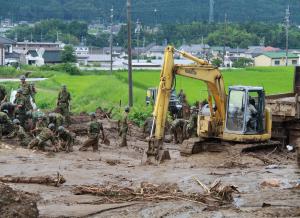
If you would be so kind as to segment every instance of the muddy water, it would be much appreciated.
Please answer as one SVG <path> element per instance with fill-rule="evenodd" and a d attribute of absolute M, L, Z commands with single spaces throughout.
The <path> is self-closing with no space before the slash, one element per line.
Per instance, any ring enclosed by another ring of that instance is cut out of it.
<path fill-rule="evenodd" d="M 189 157 L 180 157 L 177 146 L 170 143 L 172 160 L 157 166 L 141 166 L 142 153 L 137 151 L 136 147 L 147 148 L 148 144 L 133 137 L 129 141 L 130 148 L 120 148 L 116 146 L 117 142 L 112 140 L 112 147 L 102 146 L 98 153 L 78 151 L 79 146 L 75 146 L 75 152 L 69 154 L 61 153 L 51 155 L 46 153 L 17 148 L 12 144 L 8 146 L 3 142 L 0 146 L 0 176 L 8 175 L 21 176 L 54 175 L 59 172 L 66 178 L 67 182 L 59 188 L 28 184 L 11 184 L 12 187 L 26 191 L 40 194 L 39 209 L 42 217 L 76 216 L 80 217 L 88 215 L 92 217 L 229 217 L 259 217 L 264 216 L 269 217 L 280 216 L 284 217 L 300 215 L 300 191 L 292 188 L 300 177 L 299 171 L 296 167 L 293 154 L 267 153 L 269 159 L 274 160 L 275 166 L 268 167 L 259 159 L 245 155 L 241 155 L 239 146 L 224 147 L 221 152 L 207 152 Z M 224 183 L 236 185 L 241 193 L 235 196 L 235 203 L 231 207 L 208 209 L 203 205 L 183 201 L 151 203 L 140 203 L 132 205 L 123 205 L 123 208 L 105 211 L 110 205 L 96 205 L 90 204 L 98 198 L 91 196 L 74 196 L 71 191 L 73 186 L 78 185 L 105 184 L 114 184 L 136 188 L 144 181 L 157 184 L 166 182 L 177 183 L 183 192 L 203 192 L 194 180 L 193 176 L 197 178 L 203 183 L 208 185 L 217 179 L 221 179 Z M 269 179 L 275 179 L 279 181 L 279 187 L 274 188 L 268 187 L 261 187 L 260 183 Z M 120 164 L 113 166 L 108 165 L 105 160 L 119 160 Z M 271 204 L 271 206 L 262 208 L 263 203 Z"/>

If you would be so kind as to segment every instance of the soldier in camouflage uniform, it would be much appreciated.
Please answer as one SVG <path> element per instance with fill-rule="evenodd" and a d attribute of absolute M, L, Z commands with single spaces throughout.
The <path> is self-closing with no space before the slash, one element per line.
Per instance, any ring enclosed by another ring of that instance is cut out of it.
<path fill-rule="evenodd" d="M 33 93 L 32 88 L 32 86 L 26 82 L 26 78 L 23 74 L 20 78 L 21 82 L 19 86 L 19 89 L 21 89 L 24 97 L 25 99 L 25 106 L 27 111 L 34 109 L 33 108 L 31 102 L 31 100 L 30 100 L 32 97 L 32 101 L 35 102 L 35 101 L 34 97 L 35 93 Z M 21 123 L 23 122 L 20 119 Z"/>
<path fill-rule="evenodd" d="M 23 93 L 21 89 L 18 89 L 17 92 L 16 97 L 14 101 L 14 103 L 16 106 L 16 118 L 18 118 L 20 122 L 23 127 L 25 126 L 26 118 L 26 99 L 23 95 Z"/>
<path fill-rule="evenodd" d="M 177 145 L 178 143 L 180 144 L 186 139 L 186 135 L 184 130 L 186 125 L 187 125 L 187 121 L 183 119 L 176 119 L 172 122 L 171 127 L 171 133 L 172 133 L 174 137 L 174 141 Z"/>
<path fill-rule="evenodd" d="M 3 134 L 10 134 L 13 130 L 13 124 L 9 117 L 8 118 L 7 112 L 8 114 L 7 110 L 4 110 L 0 112 L 0 139 L 2 138 Z"/>
<path fill-rule="evenodd" d="M 34 123 L 34 127 L 35 126 L 33 130 L 31 130 L 31 133 L 34 135 L 36 135 L 40 133 L 42 129 L 47 127 L 48 125 L 48 121 L 46 116 L 44 115 L 46 114 L 41 113 L 39 114 L 34 114 L 33 119 Z"/>
<path fill-rule="evenodd" d="M 90 114 L 91 118 L 91 122 L 89 126 L 89 135 L 88 139 L 84 142 L 83 146 L 78 150 L 83 151 L 88 151 L 86 150 L 90 147 L 92 147 L 94 152 L 98 151 L 98 146 L 100 134 L 100 130 L 102 133 L 102 138 L 105 139 L 105 136 L 103 127 L 101 123 L 97 121 L 95 112 Z"/>
<path fill-rule="evenodd" d="M 16 105 L 10 102 L 2 102 L 1 107 L 1 111 L 6 110 L 8 111 L 8 115 L 11 120 L 15 117 L 15 113 Z"/>
<path fill-rule="evenodd" d="M 53 124 L 49 124 L 48 128 L 42 128 L 41 132 L 39 133 L 37 137 L 36 137 L 32 140 L 31 141 L 28 146 L 29 149 L 37 148 L 41 150 L 45 150 L 45 146 L 47 146 L 47 142 L 50 141 L 52 146 L 54 147 L 54 151 L 58 151 L 58 149 L 56 145 L 55 130 L 55 125 Z"/>
<path fill-rule="evenodd" d="M 63 150 L 67 152 L 71 152 L 73 151 L 73 147 L 75 139 L 72 133 L 67 130 L 62 126 L 59 126 L 58 129 L 58 133 L 59 147 Z"/>
<path fill-rule="evenodd" d="M 120 147 L 127 147 L 127 140 L 128 124 L 128 115 L 130 111 L 130 109 L 131 108 L 127 107 L 126 106 L 124 114 L 122 118 L 122 120 L 120 120 L 120 123 L 119 136 L 121 136 L 121 142 Z"/>
<path fill-rule="evenodd" d="M 71 96 L 69 92 L 67 90 L 66 85 L 63 85 L 61 91 L 59 93 L 57 103 L 57 108 L 61 114 L 65 117 L 65 122 L 66 120 L 67 125 L 70 125 L 70 106 Z"/>
<path fill-rule="evenodd" d="M 53 113 L 55 112 L 51 113 L 48 115 L 49 121 L 49 123 L 53 123 L 55 126 L 56 130 L 57 130 L 59 126 L 63 126 L 65 122 L 65 120 L 64 116 L 58 113 Z"/>
<path fill-rule="evenodd" d="M 0 101 L 1 103 L 5 101 L 6 101 L 7 96 L 7 92 L 4 86 L 5 85 L 0 84 Z"/>
<path fill-rule="evenodd" d="M 195 106 L 192 106 L 191 109 L 191 115 L 187 125 L 186 126 L 186 134 L 187 138 L 196 137 L 197 135 L 197 122 L 198 118 L 197 109 Z"/>
<path fill-rule="evenodd" d="M 187 101 L 186 95 L 184 94 L 183 93 L 182 108 L 182 118 L 186 120 L 188 120 L 190 116 L 190 107 Z"/>
<path fill-rule="evenodd" d="M 23 147 L 28 147 L 29 144 L 31 140 L 30 136 L 25 132 L 24 128 L 20 125 L 20 121 L 18 119 L 14 119 L 13 122 L 14 126 L 14 130 L 8 137 L 8 138 L 12 138 L 17 137 L 19 142 L 19 145 Z"/>

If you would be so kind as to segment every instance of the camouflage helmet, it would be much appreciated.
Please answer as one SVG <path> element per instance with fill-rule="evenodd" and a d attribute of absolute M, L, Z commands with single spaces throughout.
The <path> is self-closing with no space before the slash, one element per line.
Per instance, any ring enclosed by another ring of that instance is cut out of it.
<path fill-rule="evenodd" d="M 55 129 L 55 125 L 52 123 L 51 122 L 48 126 L 48 127 L 50 130 L 54 130 Z"/>
<path fill-rule="evenodd" d="M 17 92 L 17 93 L 22 94 L 23 92 L 23 90 L 22 89 L 18 89 Z"/>
<path fill-rule="evenodd" d="M 67 87 L 64 83 L 61 87 L 62 89 L 66 89 Z"/>
<path fill-rule="evenodd" d="M 32 118 L 33 116 L 32 112 L 31 111 L 27 111 L 26 114 L 27 117 Z"/>
<path fill-rule="evenodd" d="M 56 115 L 53 113 L 49 113 L 48 116 L 50 117 L 54 117 Z"/>
<path fill-rule="evenodd" d="M 95 112 L 91 112 L 89 115 L 91 116 L 89 117 L 96 118 L 96 113 Z"/>
<path fill-rule="evenodd" d="M 4 109 L 1 111 L 5 113 L 8 114 L 8 110 L 7 109 Z"/>
<path fill-rule="evenodd" d="M 14 119 L 13 122 L 13 124 L 19 125 L 20 123 L 19 119 Z"/>
<path fill-rule="evenodd" d="M 26 80 L 26 79 L 25 75 L 21 75 L 20 78 L 20 80 Z"/>
<path fill-rule="evenodd" d="M 59 126 L 58 128 L 58 132 L 62 132 L 66 129 L 62 126 Z"/>
<path fill-rule="evenodd" d="M 130 111 L 130 107 L 128 106 L 125 107 L 125 112 L 129 113 Z"/>

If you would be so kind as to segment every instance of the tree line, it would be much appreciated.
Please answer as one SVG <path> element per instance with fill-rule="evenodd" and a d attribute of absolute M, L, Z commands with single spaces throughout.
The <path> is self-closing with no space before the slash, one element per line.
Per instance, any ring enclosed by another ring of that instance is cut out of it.
<path fill-rule="evenodd" d="M 143 28 L 140 34 L 140 45 L 154 43 L 161 45 L 170 44 L 177 46 L 184 44 L 197 44 L 206 43 L 215 46 L 228 46 L 234 48 L 246 48 L 249 46 L 262 44 L 268 46 L 283 48 L 285 47 L 285 27 L 281 24 L 274 24 L 261 22 L 235 23 L 229 23 L 225 25 L 224 23 L 216 23 L 210 24 L 206 22 L 194 22 L 189 24 L 168 24 L 162 25 L 155 31 L 152 29 Z M 34 25 L 22 25 L 15 28 L 8 32 L 7 36 L 12 39 L 18 38 L 19 41 L 27 40 L 31 41 L 50 41 L 54 42 L 58 39 L 67 44 L 78 45 L 81 41 L 88 46 L 104 47 L 109 45 L 109 34 L 100 31 L 95 35 L 89 33 L 87 22 L 79 21 L 73 21 L 69 22 L 55 19 L 40 21 Z M 300 30 L 298 26 L 292 25 L 289 32 L 289 42 L 290 48 L 300 48 Z M 114 38 L 114 45 L 127 47 L 127 29 L 125 24 Z M 133 26 L 132 32 L 133 46 L 137 46 L 137 37 Z"/>
<path fill-rule="evenodd" d="M 100 20 L 103 22 L 109 22 L 110 18 L 110 9 L 114 6 L 115 14 L 114 19 L 119 22 L 125 22 L 126 18 L 126 0 L 47 0 L 25 0 L 27 1 L 13 0 L 7 1 L 1 0 L 0 15 L 3 18 L 11 18 L 17 21 L 37 21 L 45 19 L 82 20 L 88 21 L 95 20 Z M 285 9 L 288 3 L 291 7 L 291 21 L 295 23 L 300 23 L 300 5 L 298 0 L 241 0 L 215 0 L 214 17 L 216 22 L 220 22 L 224 21 L 224 14 L 226 13 L 229 21 L 234 22 L 241 22 L 256 21 L 271 22 L 275 23 L 282 22 L 285 15 Z M 208 21 L 209 15 L 209 0 L 150 0 L 136 0 L 132 2 L 132 12 L 134 21 L 138 18 L 144 23 L 148 24 L 162 23 L 160 24 L 175 23 L 190 23 L 196 21 Z"/>

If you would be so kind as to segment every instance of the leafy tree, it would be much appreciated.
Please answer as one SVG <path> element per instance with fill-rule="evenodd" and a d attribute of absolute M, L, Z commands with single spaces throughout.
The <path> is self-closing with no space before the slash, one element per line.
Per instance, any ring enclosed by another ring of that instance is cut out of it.
<path fill-rule="evenodd" d="M 68 45 L 67 44 L 64 48 L 64 50 L 62 52 L 62 62 L 65 63 L 75 63 L 76 61 L 76 57 L 74 53 L 75 53 L 74 48 L 72 46 Z"/>
<path fill-rule="evenodd" d="M 244 58 L 240 58 L 238 59 L 235 61 L 234 61 L 232 66 L 235 68 L 244 68 L 250 66 L 254 65 L 253 64 L 253 60 L 252 59 Z"/>
<path fill-rule="evenodd" d="M 211 61 L 213 66 L 218 67 L 220 67 L 222 65 L 223 61 L 221 60 L 222 59 L 216 58 Z"/>

